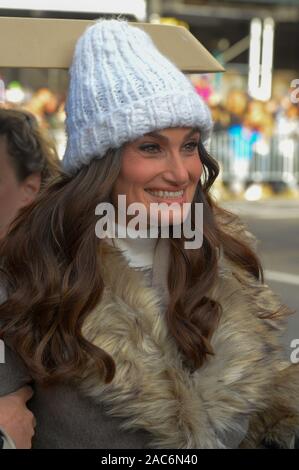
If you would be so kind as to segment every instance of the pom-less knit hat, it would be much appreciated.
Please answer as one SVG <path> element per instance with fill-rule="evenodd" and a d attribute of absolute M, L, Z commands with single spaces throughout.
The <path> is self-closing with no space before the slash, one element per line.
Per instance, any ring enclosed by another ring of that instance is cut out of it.
<path fill-rule="evenodd" d="M 63 161 L 64 170 L 71 172 L 75 172 L 93 159 L 103 157 L 109 149 L 118 148 L 123 144 L 152 131 L 172 127 L 198 127 L 201 132 L 203 144 L 207 144 L 212 128 L 212 122 L 209 109 L 194 89 L 190 81 L 178 68 L 159 52 L 148 35 L 138 27 L 134 27 L 122 20 L 100 20 L 86 30 L 77 42 L 70 72 L 70 83 L 66 106 L 67 145 Z"/>

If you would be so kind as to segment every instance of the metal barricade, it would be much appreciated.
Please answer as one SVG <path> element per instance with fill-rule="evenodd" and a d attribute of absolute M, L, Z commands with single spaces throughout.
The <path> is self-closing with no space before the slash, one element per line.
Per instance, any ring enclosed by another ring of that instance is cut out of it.
<path fill-rule="evenodd" d="M 248 149 L 248 143 L 236 136 L 229 135 L 227 131 L 222 131 L 213 133 L 210 149 L 210 154 L 220 163 L 221 173 L 221 177 L 224 182 L 231 182 L 240 179 L 252 182 L 282 182 L 291 186 L 299 184 L 299 137 L 293 137 L 281 135 L 275 135 L 268 139 L 261 138 Z"/>

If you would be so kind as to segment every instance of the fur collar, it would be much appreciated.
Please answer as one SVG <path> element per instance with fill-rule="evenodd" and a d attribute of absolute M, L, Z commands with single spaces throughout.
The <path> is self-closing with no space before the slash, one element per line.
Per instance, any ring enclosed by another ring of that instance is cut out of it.
<path fill-rule="evenodd" d="M 152 435 L 150 447 L 161 448 L 218 448 L 237 447 L 247 431 L 250 415 L 265 408 L 280 359 L 278 328 L 282 323 L 280 304 L 266 286 L 260 284 L 231 265 L 222 257 L 217 282 L 208 295 L 221 303 L 223 312 L 220 323 L 211 341 L 216 355 L 209 358 L 202 368 L 192 373 L 184 365 L 184 361 L 168 331 L 157 292 L 154 287 L 148 287 L 142 275 L 128 265 L 125 259 L 117 249 L 103 243 L 103 276 L 105 287 L 101 301 L 87 319 L 83 328 L 84 335 L 114 358 L 116 365 L 116 376 L 110 385 L 101 383 L 95 373 L 88 369 L 80 384 L 83 393 L 104 404 L 109 415 L 123 418 L 122 430 L 146 429 Z M 263 320 L 257 317 L 270 310 L 278 313 L 273 320 Z"/>

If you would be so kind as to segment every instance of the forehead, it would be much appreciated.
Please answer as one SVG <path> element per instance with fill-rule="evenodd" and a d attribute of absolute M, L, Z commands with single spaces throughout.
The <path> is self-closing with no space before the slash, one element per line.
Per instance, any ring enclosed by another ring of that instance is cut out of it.
<path fill-rule="evenodd" d="M 145 137 L 149 136 L 154 137 L 160 138 L 158 137 L 164 138 L 168 140 L 177 139 L 182 139 L 190 135 L 194 134 L 199 133 L 199 129 L 190 127 L 182 127 L 178 128 L 169 128 L 150 132 L 141 137 Z"/>

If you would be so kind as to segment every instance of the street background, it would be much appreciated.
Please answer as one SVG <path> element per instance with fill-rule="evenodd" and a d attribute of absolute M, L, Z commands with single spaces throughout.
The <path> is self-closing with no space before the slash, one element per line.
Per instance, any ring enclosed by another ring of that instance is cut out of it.
<path fill-rule="evenodd" d="M 249 230 L 256 235 L 258 242 L 258 252 L 261 256 L 265 277 L 265 281 L 282 300 L 286 304 L 295 312 L 293 316 L 289 318 L 287 334 L 283 338 L 286 355 L 289 359 L 291 351 L 290 344 L 293 339 L 299 339 L 299 235 L 299 208 L 298 201 L 282 199 L 276 200 L 271 199 L 261 202 L 245 202 L 235 201 L 223 204 L 227 209 L 239 214 L 246 223 Z"/>
<path fill-rule="evenodd" d="M 226 73 L 210 74 L 193 74 L 189 77 L 199 95 L 204 99 L 211 110 L 215 124 L 210 150 L 211 155 L 220 163 L 220 174 L 215 184 L 214 191 L 219 203 L 240 214 L 260 241 L 259 250 L 266 272 L 266 281 L 289 307 L 299 312 L 299 87 L 299 0 L 164 0 L 116 0 L 87 2 L 77 1 L 75 7 L 64 0 L 57 2 L 26 0 L 22 2 L 0 0 L 0 16 L 18 16 L 85 19 L 94 19 L 119 13 L 133 21 L 148 21 L 154 23 L 179 25 L 187 28 L 225 67 Z M 59 155 L 63 155 L 65 144 L 64 119 L 64 105 L 68 81 L 67 70 L 60 70 L 0 68 L 0 106 L 27 109 L 35 114 L 44 130 L 55 140 Z M 284 341 L 287 355 L 291 339 L 299 338 L 299 321 L 298 313 L 289 320 L 289 328 Z"/>

